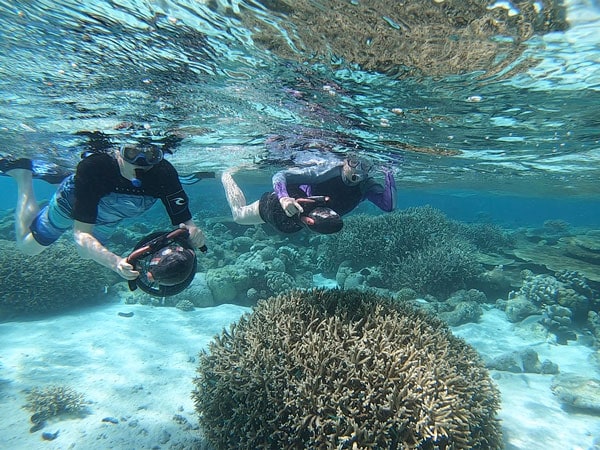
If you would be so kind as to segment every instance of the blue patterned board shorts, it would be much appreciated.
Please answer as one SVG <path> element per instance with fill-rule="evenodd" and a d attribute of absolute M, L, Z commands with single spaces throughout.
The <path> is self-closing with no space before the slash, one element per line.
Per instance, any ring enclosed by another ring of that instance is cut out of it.
<path fill-rule="evenodd" d="M 72 175 L 64 180 L 50 200 L 49 204 L 42 208 L 31 224 L 30 231 L 37 242 L 44 246 L 48 246 L 55 242 L 65 232 L 72 229 L 74 220 L 72 214 L 75 197 L 74 192 L 74 176 Z M 102 198 L 98 206 L 98 214 L 96 223 L 93 230 L 94 237 L 104 244 L 110 237 L 119 223 L 124 219 L 138 216 L 152 207 L 157 199 L 149 196 L 112 193 Z"/>

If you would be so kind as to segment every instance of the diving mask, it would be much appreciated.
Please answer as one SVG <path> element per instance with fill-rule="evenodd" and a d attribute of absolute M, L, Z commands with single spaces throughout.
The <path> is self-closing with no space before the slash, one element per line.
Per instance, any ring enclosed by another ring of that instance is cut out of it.
<path fill-rule="evenodd" d="M 344 178 L 347 183 L 351 185 L 355 185 L 365 180 L 368 176 L 369 171 L 371 170 L 373 166 L 371 162 L 364 158 L 355 155 L 351 155 L 345 159 L 343 170 Z"/>
<path fill-rule="evenodd" d="M 140 145 L 124 144 L 120 149 L 120 155 L 128 163 L 138 166 L 152 166 L 162 161 L 164 157 L 163 151 L 158 147 L 154 145 Z"/>

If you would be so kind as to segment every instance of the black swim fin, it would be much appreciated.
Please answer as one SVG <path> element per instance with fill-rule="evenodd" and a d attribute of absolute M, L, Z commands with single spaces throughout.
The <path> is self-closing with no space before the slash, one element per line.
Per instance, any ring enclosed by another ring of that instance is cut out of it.
<path fill-rule="evenodd" d="M 0 171 L 3 174 L 11 170 L 18 169 L 23 169 L 32 171 L 32 161 L 27 158 L 14 158 L 8 156 L 0 158 Z"/>
<path fill-rule="evenodd" d="M 51 184 L 59 184 L 68 176 L 73 172 L 66 168 L 53 164 L 44 163 L 26 158 L 21 158 L 15 159 L 8 156 L 0 158 L 0 175 L 4 175 L 8 176 L 7 172 L 14 169 L 25 169 L 31 171 L 34 179 L 40 179 Z"/>

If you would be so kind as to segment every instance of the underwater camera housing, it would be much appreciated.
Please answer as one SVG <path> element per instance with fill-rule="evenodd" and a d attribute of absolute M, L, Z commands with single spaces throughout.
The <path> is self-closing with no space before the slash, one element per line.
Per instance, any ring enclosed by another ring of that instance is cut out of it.
<path fill-rule="evenodd" d="M 129 288 L 132 292 L 138 288 L 152 296 L 161 297 L 173 296 L 181 292 L 190 285 L 193 280 L 196 273 L 197 265 L 196 253 L 188 242 L 189 232 L 186 228 L 179 228 L 174 230 L 157 232 L 151 234 L 145 237 L 137 243 L 132 252 L 126 259 L 141 274 L 134 280 L 129 280 Z M 162 284 L 158 281 L 153 280 L 150 274 L 152 261 L 155 253 L 173 244 L 177 244 L 193 253 L 193 259 L 189 273 L 182 281 L 174 284 Z M 205 247 L 199 250 L 205 251 Z"/>

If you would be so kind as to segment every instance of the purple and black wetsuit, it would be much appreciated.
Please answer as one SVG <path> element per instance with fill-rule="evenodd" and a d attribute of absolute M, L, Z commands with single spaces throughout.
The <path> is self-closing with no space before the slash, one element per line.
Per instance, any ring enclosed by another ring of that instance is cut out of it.
<path fill-rule="evenodd" d="M 270 224 L 283 233 L 293 233 L 303 228 L 297 217 L 288 217 L 280 206 L 279 199 L 283 197 L 304 198 L 312 196 L 326 196 L 330 198 L 326 205 L 342 216 L 355 209 L 363 200 L 368 200 L 384 211 L 389 212 L 395 208 L 395 181 L 391 172 L 385 172 L 385 186 L 383 186 L 370 176 L 356 186 L 347 185 L 342 178 L 342 164 L 338 163 L 337 165 L 319 165 L 303 168 L 294 168 L 276 173 L 273 177 L 274 192 L 266 193 L 260 198 L 259 209 L 262 220 Z"/>

